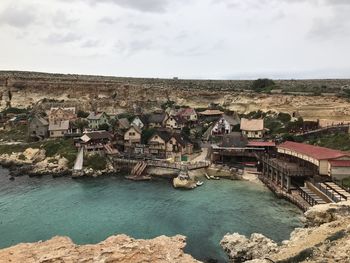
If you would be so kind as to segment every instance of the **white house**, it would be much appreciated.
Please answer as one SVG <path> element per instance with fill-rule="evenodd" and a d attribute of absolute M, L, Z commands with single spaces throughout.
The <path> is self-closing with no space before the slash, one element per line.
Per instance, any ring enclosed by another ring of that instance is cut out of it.
<path fill-rule="evenodd" d="M 218 120 L 215 123 L 211 131 L 211 135 L 221 135 L 228 134 L 232 132 L 234 127 L 235 126 L 240 124 L 240 120 L 238 116 L 236 114 L 232 116 L 224 115 Z"/>

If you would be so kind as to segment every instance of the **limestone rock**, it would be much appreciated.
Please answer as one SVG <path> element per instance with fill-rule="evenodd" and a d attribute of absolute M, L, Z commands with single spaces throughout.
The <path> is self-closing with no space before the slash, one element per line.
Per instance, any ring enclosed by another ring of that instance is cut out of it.
<path fill-rule="evenodd" d="M 243 262 L 254 259 L 258 259 L 262 258 L 271 253 L 277 252 L 277 245 L 275 242 L 261 234 L 253 233 L 249 239 L 246 237 L 237 233 L 229 234 L 225 235 L 221 242 L 221 246 L 222 246 L 232 262 Z"/>
<path fill-rule="evenodd" d="M 23 153 L 23 154 L 27 160 L 30 160 L 34 162 L 35 163 L 43 161 L 46 158 L 45 154 L 46 154 L 45 150 L 41 149 L 39 149 L 27 148 Z"/>
<path fill-rule="evenodd" d="M 305 216 L 307 220 L 306 224 L 309 226 L 318 226 L 322 224 L 331 222 L 343 217 L 349 217 L 350 215 L 350 201 L 346 201 L 348 202 L 340 202 L 340 203 L 320 205 L 312 207 L 305 213 Z"/>
<path fill-rule="evenodd" d="M 76 245 L 67 237 L 55 237 L 50 240 L 44 242 L 30 243 L 24 243 L 8 248 L 0 250 L 0 263 L 11 262 L 25 262 L 27 263 L 52 262 L 68 263 L 73 262 L 98 262 L 139 263 L 143 262 L 166 263 L 170 262 L 175 263 L 192 263 L 199 262 L 189 255 L 184 253 L 182 249 L 186 246 L 185 237 L 179 235 L 172 237 L 161 236 L 150 240 L 134 239 L 125 235 L 110 236 L 106 240 L 94 245 Z"/>
<path fill-rule="evenodd" d="M 255 263 L 274 262 L 350 262 L 350 201 L 333 204 L 320 205 L 310 208 L 305 214 L 307 228 L 297 228 L 291 234 L 290 240 L 283 241 L 281 245 L 277 246 L 273 241 L 269 240 L 262 236 L 254 236 L 247 238 L 238 234 L 226 235 L 221 242 L 222 247 L 224 248 L 232 262 L 246 262 Z"/>

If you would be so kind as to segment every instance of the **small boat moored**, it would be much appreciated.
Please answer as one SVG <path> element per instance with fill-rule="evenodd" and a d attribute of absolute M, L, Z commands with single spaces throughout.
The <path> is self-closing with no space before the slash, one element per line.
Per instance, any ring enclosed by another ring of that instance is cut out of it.
<path fill-rule="evenodd" d="M 204 182 L 202 181 L 198 181 L 197 180 L 196 185 L 199 186 L 203 185 Z"/>

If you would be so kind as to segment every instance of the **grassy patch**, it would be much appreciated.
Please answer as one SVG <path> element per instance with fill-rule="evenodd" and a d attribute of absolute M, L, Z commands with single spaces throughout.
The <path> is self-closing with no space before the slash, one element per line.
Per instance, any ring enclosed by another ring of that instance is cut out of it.
<path fill-rule="evenodd" d="M 28 126 L 26 125 L 19 125 L 12 127 L 8 130 L 6 130 L 0 131 L 0 139 L 4 140 L 5 141 L 26 141 L 28 137 Z"/>
<path fill-rule="evenodd" d="M 94 170 L 104 170 L 106 167 L 107 163 L 106 158 L 101 156 L 97 154 L 93 154 L 95 155 L 90 155 L 86 158 L 84 160 L 84 166 L 85 166 Z"/>
<path fill-rule="evenodd" d="M 338 133 L 336 134 L 326 135 L 318 137 L 313 138 L 308 140 L 307 143 L 314 145 L 331 148 L 334 149 L 346 151 L 350 151 L 350 134 Z"/>
<path fill-rule="evenodd" d="M 67 159 L 68 161 L 68 166 L 69 168 L 73 167 L 77 154 L 77 148 L 75 147 L 72 139 L 58 139 L 56 140 L 51 140 L 44 142 L 42 147 L 46 152 L 46 156 L 51 157 L 56 156 L 54 155 L 59 155 Z"/>

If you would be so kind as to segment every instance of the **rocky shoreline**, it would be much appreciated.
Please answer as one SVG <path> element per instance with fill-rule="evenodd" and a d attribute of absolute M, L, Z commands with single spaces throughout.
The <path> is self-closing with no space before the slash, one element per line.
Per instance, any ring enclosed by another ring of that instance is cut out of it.
<path fill-rule="evenodd" d="M 71 176 L 73 175 L 73 171 L 68 166 L 68 160 L 65 158 L 59 155 L 52 157 L 47 157 L 44 149 L 38 149 L 28 148 L 23 152 L 14 152 L 10 154 L 4 154 L 0 155 L 0 166 L 8 169 L 9 171 L 10 179 L 13 179 L 18 176 L 27 175 L 31 177 L 50 175 L 54 177 Z M 81 176 L 95 177 L 109 174 L 114 171 L 112 167 L 107 167 L 106 169 L 97 171 L 87 168 L 82 171 Z"/>
<path fill-rule="evenodd" d="M 350 262 L 350 201 L 334 203 L 323 205 L 318 205 L 311 208 L 305 213 L 305 228 L 297 228 L 292 232 L 289 240 L 283 241 L 280 245 L 261 234 L 253 234 L 248 238 L 237 233 L 225 235 L 221 242 L 221 245 L 229 257 L 230 262 L 249 262 L 253 263 L 284 262 Z"/>
<path fill-rule="evenodd" d="M 185 237 L 179 235 L 172 237 L 161 236 L 150 240 L 134 239 L 125 235 L 110 236 L 106 240 L 94 245 L 75 245 L 69 237 L 55 237 L 47 241 L 41 241 L 34 243 L 22 243 L 12 247 L 0 250 L 0 263 L 5 262 L 25 262 L 29 263 L 46 262 L 117 262 L 121 263 L 140 262 L 156 262 L 161 263 L 165 262 L 184 263 L 194 263 L 199 262 L 189 255 L 184 253 L 183 249 L 186 245 L 186 241 Z"/>

